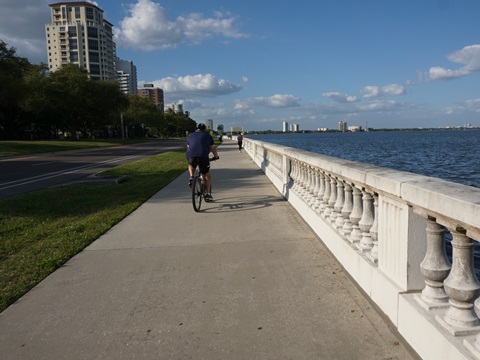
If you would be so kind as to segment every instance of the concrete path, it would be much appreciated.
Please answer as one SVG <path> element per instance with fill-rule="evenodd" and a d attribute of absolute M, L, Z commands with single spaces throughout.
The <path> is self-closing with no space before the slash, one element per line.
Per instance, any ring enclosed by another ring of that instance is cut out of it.
<path fill-rule="evenodd" d="M 202 204 L 202 213 L 195 213 L 192 207 L 187 172 L 158 193 L 128 217 L 50 276 L 0 315 L 0 359 L 9 359 L 289 359 L 413 359 L 401 339 L 393 332 L 354 285 L 309 227 L 280 195 L 245 152 L 240 154 L 234 143 L 228 142 L 219 148 L 220 160 L 212 164 L 214 203 Z"/>

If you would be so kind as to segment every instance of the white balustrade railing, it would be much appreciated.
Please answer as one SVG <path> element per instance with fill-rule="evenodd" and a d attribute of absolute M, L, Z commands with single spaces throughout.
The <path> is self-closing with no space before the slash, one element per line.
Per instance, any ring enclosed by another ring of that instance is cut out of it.
<path fill-rule="evenodd" d="M 243 147 L 282 194 L 298 211 L 355 281 L 389 318 L 403 336 L 423 359 L 480 359 L 480 284 L 474 272 L 474 243 L 480 241 L 480 189 L 414 174 L 364 164 L 253 140 L 246 138 Z M 452 260 L 446 256 L 446 234 L 451 234 Z"/>

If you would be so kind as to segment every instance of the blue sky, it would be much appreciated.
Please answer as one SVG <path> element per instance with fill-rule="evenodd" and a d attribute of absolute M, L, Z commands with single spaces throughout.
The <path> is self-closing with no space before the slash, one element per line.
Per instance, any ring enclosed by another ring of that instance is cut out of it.
<path fill-rule="evenodd" d="M 480 125 L 480 0 L 298 0 L 293 2 L 220 0 L 99 0 L 92 2 L 104 10 L 105 18 L 114 25 L 118 57 L 132 61 L 137 65 L 139 85 L 148 81 L 164 89 L 166 104 L 181 103 L 197 122 L 213 119 L 215 125 L 223 124 L 227 130 L 232 126 L 241 126 L 246 130 L 281 130 L 283 121 L 299 124 L 301 130 L 338 127 L 338 121 L 375 128 L 460 126 L 465 124 Z M 47 62 L 44 27 L 50 20 L 49 0 L 0 0 L 0 38 L 34 63 Z"/>

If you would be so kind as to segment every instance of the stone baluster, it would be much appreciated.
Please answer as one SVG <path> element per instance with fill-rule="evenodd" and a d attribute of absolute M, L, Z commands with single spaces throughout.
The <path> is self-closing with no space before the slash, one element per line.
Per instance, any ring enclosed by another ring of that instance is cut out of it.
<path fill-rule="evenodd" d="M 428 217 L 426 229 L 427 239 L 427 247 L 425 256 L 420 265 L 421 271 L 425 278 L 425 285 L 421 295 L 414 298 L 427 310 L 444 307 L 448 307 L 448 297 L 444 289 L 444 281 L 447 277 L 451 268 L 451 264 L 447 257 L 444 238 L 445 228 L 436 222 L 434 218 Z"/>
<path fill-rule="evenodd" d="M 359 222 L 362 217 L 363 213 L 362 195 L 362 191 L 355 186 L 353 186 L 353 209 L 349 217 L 352 224 L 352 230 L 348 238 L 351 243 L 356 243 L 360 241 L 362 237 L 361 231 L 359 227 Z"/>
<path fill-rule="evenodd" d="M 307 166 L 305 163 L 301 163 L 302 177 L 302 185 L 301 196 L 304 200 L 305 196 L 305 195 L 308 191 L 308 171 Z"/>
<path fill-rule="evenodd" d="M 378 216 L 378 194 L 373 193 L 373 197 L 374 215 L 374 220 L 372 225 L 370 229 L 370 234 L 373 242 L 373 246 L 370 252 L 370 253 L 367 254 L 367 258 L 369 258 L 373 263 L 377 263 L 378 259 L 378 221 L 379 223 Z"/>
<path fill-rule="evenodd" d="M 309 182 L 308 175 L 308 169 L 306 164 L 305 163 L 301 163 L 301 170 L 302 174 L 301 179 L 302 177 L 301 186 L 301 190 L 300 194 L 303 200 L 304 199 L 305 199 L 308 192 L 308 180 Z"/>
<path fill-rule="evenodd" d="M 291 190 L 295 192 L 298 186 L 298 174 L 297 161 L 292 159 L 291 161 L 290 170 L 290 176 L 289 174 L 291 181 Z"/>
<path fill-rule="evenodd" d="M 346 236 L 348 237 L 350 234 L 352 230 L 352 224 L 350 220 L 350 215 L 353 209 L 353 196 L 352 192 L 353 192 L 351 185 L 347 183 L 345 183 L 344 191 L 345 191 L 344 197 L 345 195 L 344 205 L 342 209 L 342 216 L 344 220 L 344 224 L 342 229 L 342 233 Z"/>
<path fill-rule="evenodd" d="M 374 214 L 373 197 L 366 189 L 362 190 L 363 194 L 363 209 L 362 216 L 358 224 L 362 234 L 361 241 L 357 244 L 357 248 L 363 252 L 369 252 L 373 247 L 373 241 L 370 232 L 370 228 L 372 227 L 374 220 Z"/>
<path fill-rule="evenodd" d="M 311 204 L 312 209 L 316 210 L 319 205 L 319 203 L 320 201 L 318 196 L 320 188 L 320 171 L 318 168 L 314 168 L 313 171 L 314 181 L 315 187 L 314 185 L 313 196 L 313 200 Z"/>
<path fill-rule="evenodd" d="M 456 230 L 450 230 L 453 236 L 452 245 L 452 267 L 450 272 L 444 283 L 445 291 L 449 297 L 449 307 L 444 317 L 437 316 L 436 318 L 452 335 L 464 335 L 474 333 L 480 331 L 480 321 L 474 310 L 474 302 L 480 294 L 480 284 L 475 275 L 473 265 L 473 240 L 465 235 L 465 230 L 456 228 Z"/>
<path fill-rule="evenodd" d="M 318 214 L 322 214 L 323 210 L 324 210 L 323 203 L 323 198 L 325 191 L 325 176 L 322 171 L 319 171 L 319 191 L 317 196 L 319 201 L 317 206 L 316 211 Z"/>
<path fill-rule="evenodd" d="M 343 228 L 344 220 L 342 213 L 342 210 L 344 205 L 345 195 L 344 186 L 344 182 L 339 179 L 337 182 L 337 198 L 335 203 L 334 208 L 336 215 L 335 221 L 334 222 L 335 226 L 338 230 Z"/>
<path fill-rule="evenodd" d="M 331 194 L 331 176 L 327 174 L 326 173 L 325 182 L 325 190 L 324 195 L 322 200 L 323 208 L 323 215 L 325 219 L 328 219 L 331 213 L 331 209 L 328 205 Z"/>
<path fill-rule="evenodd" d="M 316 179 L 314 175 L 314 170 L 311 166 L 307 166 L 308 180 L 308 186 L 306 196 L 306 201 L 309 206 L 312 206 L 315 200 L 315 191 L 314 193 Z"/>
<path fill-rule="evenodd" d="M 301 197 L 302 193 L 304 189 L 304 173 L 303 164 L 300 162 L 298 162 L 298 186 L 296 190 L 297 194 Z"/>
<path fill-rule="evenodd" d="M 334 208 L 337 198 L 337 180 L 336 178 L 332 176 L 331 179 L 331 192 L 330 197 L 328 202 L 328 206 L 330 209 L 330 214 L 328 218 L 328 220 L 332 223 L 334 223 L 336 219 L 337 215 Z"/>

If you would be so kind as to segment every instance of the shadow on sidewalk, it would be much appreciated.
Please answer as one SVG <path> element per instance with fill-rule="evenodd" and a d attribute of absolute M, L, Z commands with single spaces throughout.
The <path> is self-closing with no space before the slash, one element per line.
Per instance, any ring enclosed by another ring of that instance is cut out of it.
<path fill-rule="evenodd" d="M 247 211 L 269 207 L 274 204 L 272 203 L 285 202 L 285 199 L 279 197 L 269 196 L 260 197 L 256 196 L 248 197 L 243 196 L 241 197 L 224 197 L 216 198 L 214 202 L 210 203 L 203 208 L 203 204 L 200 212 L 211 213 L 221 213 L 232 212 Z"/>

